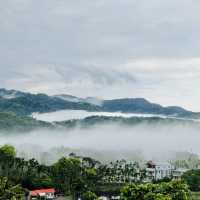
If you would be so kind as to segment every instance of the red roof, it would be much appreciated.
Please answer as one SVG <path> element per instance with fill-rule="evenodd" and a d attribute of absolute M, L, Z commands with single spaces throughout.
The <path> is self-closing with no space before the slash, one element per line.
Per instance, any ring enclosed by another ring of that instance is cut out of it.
<path fill-rule="evenodd" d="M 32 197 L 33 196 L 37 196 L 43 193 L 46 193 L 44 194 L 49 193 L 55 193 L 55 189 L 54 188 L 50 188 L 48 189 L 42 189 L 30 191 Z"/>

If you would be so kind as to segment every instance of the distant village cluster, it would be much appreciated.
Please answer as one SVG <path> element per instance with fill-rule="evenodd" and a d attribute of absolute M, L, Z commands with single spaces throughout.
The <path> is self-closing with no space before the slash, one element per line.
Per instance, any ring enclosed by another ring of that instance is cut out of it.
<path fill-rule="evenodd" d="M 155 162 L 151 160 L 145 163 L 145 165 L 141 167 L 137 162 L 131 162 L 124 160 L 114 162 L 110 162 L 109 164 L 104 165 L 100 163 L 100 162 L 88 157 L 82 157 L 72 153 L 68 156 L 71 158 L 76 158 L 80 160 L 82 165 L 87 168 L 93 167 L 97 169 L 102 176 L 102 184 L 119 184 L 123 185 L 133 183 L 149 183 L 158 182 L 162 180 L 181 180 L 182 175 L 186 172 L 190 170 L 189 168 L 183 168 L 177 167 L 173 164 L 167 162 L 165 163 L 159 162 Z M 42 189 L 30 191 L 27 196 L 27 200 L 41 199 L 58 199 L 62 200 L 62 197 L 59 197 L 54 188 L 49 188 L 47 189 Z M 196 169 L 200 169 L 200 163 L 194 168 Z M 114 196 L 110 199 L 115 199 L 119 197 Z M 107 199 L 102 196 L 100 199 Z"/>
<path fill-rule="evenodd" d="M 180 180 L 182 175 L 186 172 L 190 170 L 191 169 L 185 168 L 178 168 L 172 164 L 165 162 L 167 163 L 149 161 L 142 167 L 140 167 L 138 163 L 134 163 L 130 162 L 128 163 L 124 160 L 121 161 L 117 161 L 116 163 L 110 163 L 109 165 L 110 169 L 110 173 L 106 174 L 108 175 L 104 177 L 105 182 L 122 183 L 146 182 L 151 182 L 158 181 L 163 179 Z M 196 168 L 196 169 L 200 169 L 200 165 L 199 164 Z M 111 173 L 114 171 L 116 173 Z"/>
<path fill-rule="evenodd" d="M 63 156 L 56 162 L 51 165 L 45 165 L 40 163 L 35 159 L 26 160 L 16 156 L 16 151 L 14 147 L 10 145 L 5 145 L 0 147 L 0 195 L 3 196 L 2 200 L 24 200 L 24 195 L 26 200 L 46 200 L 50 199 L 61 200 L 66 200 L 66 196 L 70 196 L 70 200 L 97 200 L 101 197 L 105 197 L 108 199 L 119 199 L 121 196 L 129 194 L 125 190 L 131 190 L 136 191 L 140 189 L 144 196 L 146 189 L 142 188 L 147 186 L 150 195 L 153 188 L 157 187 L 159 189 L 154 191 L 155 195 L 166 195 L 164 189 L 173 187 L 178 189 L 177 193 L 174 189 L 169 195 L 175 195 L 180 194 L 188 196 L 188 186 L 180 181 L 179 180 L 187 181 L 189 176 L 188 184 L 193 191 L 200 191 L 200 186 L 196 184 L 196 180 L 200 179 L 199 157 L 191 154 L 188 160 L 181 160 L 171 161 L 168 163 L 160 163 L 152 161 L 144 162 L 140 162 L 128 161 L 124 159 L 109 163 L 101 162 L 90 157 L 76 155 L 75 153 L 71 153 L 67 156 Z M 190 185 L 191 179 L 191 174 L 196 173 L 194 181 Z M 173 198 L 169 200 L 177 200 Z M 157 194 L 158 190 L 161 193 Z M 187 199 L 180 199 L 183 200 L 189 200 Z M 137 200 L 139 198 L 133 198 Z"/>

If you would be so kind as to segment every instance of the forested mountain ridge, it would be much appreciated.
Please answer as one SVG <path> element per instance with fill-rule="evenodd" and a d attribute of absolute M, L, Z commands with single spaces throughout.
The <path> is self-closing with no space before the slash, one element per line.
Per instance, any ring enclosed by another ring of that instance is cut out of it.
<path fill-rule="evenodd" d="M 0 89 L 0 112 L 13 112 L 19 115 L 29 115 L 34 112 L 44 113 L 67 109 L 70 110 L 83 110 L 88 111 L 111 112 L 134 113 L 149 114 L 153 114 L 169 116 L 185 118 L 200 118 L 200 113 L 197 113 L 189 111 L 177 106 L 164 107 L 158 104 L 152 103 L 143 98 L 128 98 L 108 100 L 101 100 L 90 97 L 85 99 L 72 96 L 68 95 L 63 95 L 49 96 L 45 94 L 36 94 L 26 93 L 14 90 Z"/>
<path fill-rule="evenodd" d="M 180 125 L 185 126 L 189 125 L 198 128 L 200 128 L 200 127 L 199 123 L 191 120 L 184 120 L 172 118 L 147 117 L 135 117 L 125 118 L 121 117 L 99 116 L 93 116 L 87 117 L 83 119 L 77 119 L 58 122 L 53 122 L 51 123 L 37 120 L 29 116 L 21 116 L 11 112 L 5 113 L 7 112 L 1 113 L 0 111 L 0 131 L 15 132 L 28 132 L 34 130 L 40 129 L 63 130 L 71 129 L 76 128 L 91 128 L 98 125 L 110 125 L 127 126 L 131 127 L 142 124 L 145 125 L 151 126 L 170 125 L 176 125 L 174 126 Z"/>
<path fill-rule="evenodd" d="M 45 122 L 37 120 L 31 117 L 27 116 L 21 116 L 14 114 L 16 113 L 8 112 L 0 112 L 0 129 L 1 131 L 16 132 L 25 132 L 41 128 L 53 128 L 53 125 L 50 123 Z"/>
<path fill-rule="evenodd" d="M 0 88 L 0 112 L 8 112 L 10 111 L 20 115 L 29 115 L 34 112 L 41 112 L 39 113 L 47 112 L 51 112 L 59 110 L 66 109 L 81 110 L 94 111 L 98 110 L 97 106 L 89 104 L 90 103 L 80 102 L 76 102 L 66 101 L 62 99 L 55 97 L 49 96 L 44 94 L 40 94 L 22 93 L 22 95 L 13 96 L 12 98 L 5 98 L 5 96 L 1 95 L 2 88 L 1 90 Z"/>
<path fill-rule="evenodd" d="M 200 116 L 200 114 L 189 111 L 177 106 L 174 106 L 164 107 L 158 104 L 152 103 L 143 98 L 124 98 L 126 99 L 121 99 L 105 100 L 102 107 L 103 107 L 103 110 L 110 112 L 123 111 L 121 112 L 129 113 L 133 113 L 152 114 L 156 114 L 169 116 L 182 117 L 195 117 Z"/>

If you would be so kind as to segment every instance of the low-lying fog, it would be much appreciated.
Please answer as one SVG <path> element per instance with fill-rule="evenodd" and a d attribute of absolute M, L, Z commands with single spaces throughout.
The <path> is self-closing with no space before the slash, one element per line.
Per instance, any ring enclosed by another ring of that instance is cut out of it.
<path fill-rule="evenodd" d="M 58 121 L 62 121 L 74 119 L 83 119 L 87 117 L 94 116 L 104 116 L 119 117 L 123 117 L 127 118 L 132 117 L 153 117 L 155 116 L 165 118 L 165 117 L 161 115 L 145 114 L 129 114 L 118 112 L 113 113 L 111 112 L 91 112 L 80 110 L 62 110 L 60 111 L 53 112 L 47 113 L 33 113 L 32 116 L 38 120 L 46 121 L 49 122 Z"/>
<path fill-rule="evenodd" d="M 102 160 L 114 160 L 122 158 L 136 160 L 150 159 L 159 160 L 167 160 L 172 159 L 176 156 L 175 152 L 191 152 L 200 154 L 200 147 L 199 143 L 200 139 L 200 135 L 199 130 L 191 125 L 176 125 L 150 124 L 152 125 L 145 124 L 129 127 L 125 127 L 118 125 L 113 125 L 108 125 L 98 126 L 87 129 L 82 129 L 78 128 L 65 131 L 39 130 L 24 134 L 17 133 L 6 135 L 2 133 L 0 135 L 0 144 L 11 144 L 16 147 L 20 156 L 24 156 L 29 158 L 34 157 L 38 159 L 42 162 L 54 162 L 60 157 L 68 154 L 72 151 L 82 155 L 89 156 Z"/>

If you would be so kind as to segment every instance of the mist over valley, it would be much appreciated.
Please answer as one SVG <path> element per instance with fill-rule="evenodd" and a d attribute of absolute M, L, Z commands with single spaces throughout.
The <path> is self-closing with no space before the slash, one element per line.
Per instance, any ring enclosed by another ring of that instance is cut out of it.
<path fill-rule="evenodd" d="M 110 100 L 102 108 L 103 104 L 94 103 L 94 98 L 86 98 L 87 102 L 83 99 L 70 96 L 59 96 L 53 97 L 42 94 L 32 94 L 15 91 L 2 90 L 1 94 L 0 105 L 1 110 L 0 117 L 0 144 L 11 144 L 15 146 L 19 156 L 29 158 L 34 157 L 42 162 L 53 163 L 62 156 L 66 156 L 72 152 L 82 155 L 87 155 L 103 161 L 115 160 L 124 158 L 130 160 L 160 160 L 165 161 L 176 158 L 177 153 L 184 152 L 188 155 L 189 153 L 200 154 L 200 148 L 198 142 L 200 138 L 199 130 L 200 126 L 198 117 L 199 113 L 194 113 L 178 107 L 163 107 L 157 104 L 153 104 L 141 98 L 133 99 Z M 7 102 L 10 101 L 10 112 L 3 102 Z M 129 108 L 135 109 L 133 111 L 125 112 Z M 17 115 L 13 112 L 17 107 Z M 30 102 L 32 106 L 30 111 Z M 103 111 L 106 106 L 107 110 Z"/>

